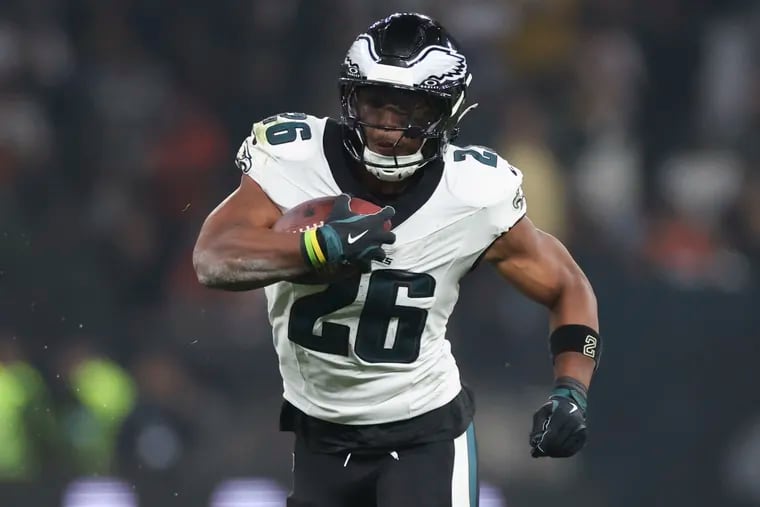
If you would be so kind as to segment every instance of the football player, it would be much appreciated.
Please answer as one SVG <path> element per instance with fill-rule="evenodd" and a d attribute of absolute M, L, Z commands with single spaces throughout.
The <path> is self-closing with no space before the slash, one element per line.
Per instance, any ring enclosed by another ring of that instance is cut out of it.
<path fill-rule="evenodd" d="M 353 42 L 343 63 L 339 80 L 341 120 L 296 113 L 278 114 L 255 124 L 236 157 L 243 174 L 240 186 L 209 215 L 201 229 L 194 253 L 194 266 L 202 285 L 230 290 L 265 289 L 284 390 L 280 429 L 295 432 L 294 485 L 287 505 L 322 507 L 475 507 L 477 503 L 477 468 L 472 395 L 463 385 L 446 334 L 447 322 L 458 297 L 459 280 L 481 260 L 493 263 L 500 274 L 529 297 L 550 309 L 550 345 L 555 381 L 547 402 L 535 412 L 529 443 L 533 457 L 567 457 L 579 452 L 586 439 L 587 391 L 601 352 L 596 298 L 586 277 L 561 242 L 536 228 L 526 215 L 526 200 L 521 189 L 522 173 L 487 147 L 452 145 L 467 107 L 467 89 L 471 79 L 466 60 L 453 39 L 439 23 L 424 15 L 403 13 L 379 20 Z M 340 194 L 325 225 L 300 235 L 271 229 L 283 213 L 308 199 Z M 347 266 L 357 267 L 360 273 L 319 286 L 291 282 L 303 274 Z M 349 207 L 351 195 L 385 206 L 373 215 L 355 214 Z M 384 229 L 386 219 L 392 219 L 392 232 Z"/>

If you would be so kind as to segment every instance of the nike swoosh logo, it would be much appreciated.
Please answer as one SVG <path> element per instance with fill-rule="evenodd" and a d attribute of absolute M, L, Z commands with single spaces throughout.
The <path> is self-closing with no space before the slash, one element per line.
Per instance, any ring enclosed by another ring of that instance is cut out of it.
<path fill-rule="evenodd" d="M 353 244 L 370 231 L 366 230 L 365 231 L 355 236 L 353 236 L 349 233 L 347 240 L 348 244 Z"/>
<path fill-rule="evenodd" d="M 571 414 L 579 409 L 578 408 L 574 403 L 573 405 L 571 402 L 572 408 L 569 412 Z"/>

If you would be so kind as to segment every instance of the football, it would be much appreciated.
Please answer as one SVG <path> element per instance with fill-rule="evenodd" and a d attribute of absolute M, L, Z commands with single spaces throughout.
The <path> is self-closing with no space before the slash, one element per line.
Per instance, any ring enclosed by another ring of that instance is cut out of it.
<path fill-rule="evenodd" d="M 286 211 L 273 226 L 273 230 L 284 232 L 301 233 L 313 228 L 319 227 L 327 221 L 337 196 L 327 196 L 306 201 Z M 310 273 L 293 280 L 294 283 L 305 284 L 324 284 L 350 277 L 359 273 L 357 268 L 350 266 L 344 266 L 331 270 L 327 270 L 317 273 Z M 354 213 L 371 214 L 380 211 L 381 207 L 360 198 L 352 197 L 349 206 Z M 386 231 L 391 229 L 391 223 L 388 219 L 385 224 Z"/>

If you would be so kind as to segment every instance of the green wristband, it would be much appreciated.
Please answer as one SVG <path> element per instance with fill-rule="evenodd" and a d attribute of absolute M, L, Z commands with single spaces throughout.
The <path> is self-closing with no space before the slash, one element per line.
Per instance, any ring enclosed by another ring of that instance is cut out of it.
<path fill-rule="evenodd" d="M 307 231 L 301 234 L 301 252 L 308 264 L 315 268 L 319 268 L 321 266 L 315 252 L 314 252 L 312 244 L 310 240 L 307 236 L 311 231 Z"/>

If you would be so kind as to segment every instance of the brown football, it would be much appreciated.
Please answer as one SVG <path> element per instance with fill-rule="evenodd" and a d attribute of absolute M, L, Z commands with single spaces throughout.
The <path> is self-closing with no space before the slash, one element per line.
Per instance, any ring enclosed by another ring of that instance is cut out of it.
<path fill-rule="evenodd" d="M 273 230 L 278 231 L 300 233 L 325 224 L 332 209 L 337 196 L 327 196 L 306 201 L 286 211 L 273 226 Z M 294 283 L 307 284 L 325 284 L 358 274 L 358 270 L 351 266 L 344 266 L 330 271 L 326 270 L 318 273 L 310 273 L 293 280 Z M 368 201 L 352 196 L 349 206 L 354 213 L 371 214 L 380 211 L 380 207 Z M 385 224 L 386 231 L 391 229 L 391 223 L 388 219 Z"/>

